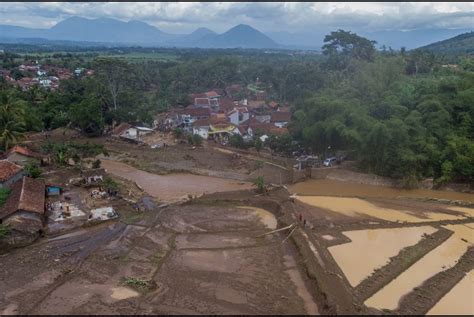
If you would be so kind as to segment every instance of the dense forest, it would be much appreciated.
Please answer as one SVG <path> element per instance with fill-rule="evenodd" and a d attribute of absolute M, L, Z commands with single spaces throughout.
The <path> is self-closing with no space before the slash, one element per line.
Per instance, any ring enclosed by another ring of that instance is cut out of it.
<path fill-rule="evenodd" d="M 408 185 L 416 183 L 421 178 L 432 177 L 439 183 L 455 181 L 474 183 L 474 59 L 468 55 L 458 57 L 458 64 L 454 67 L 446 67 L 446 60 L 431 52 L 422 50 L 408 51 L 376 50 L 374 42 L 350 32 L 339 30 L 327 35 L 321 55 L 291 54 L 287 52 L 275 52 L 271 54 L 255 50 L 183 50 L 173 53 L 177 57 L 167 60 L 146 60 L 135 62 L 94 52 L 73 54 L 64 52 L 49 55 L 49 62 L 72 68 L 81 65 L 95 70 L 94 76 L 74 78 L 63 81 L 58 91 L 52 92 L 35 87 L 24 92 L 3 80 L 0 84 L 0 147 L 5 150 L 21 139 L 24 131 L 39 131 L 67 126 L 79 128 L 85 135 L 94 136 L 101 134 L 114 123 L 123 122 L 151 123 L 155 114 L 177 105 L 188 105 L 188 94 L 239 83 L 244 84 L 253 83 L 257 77 L 264 84 L 270 99 L 290 104 L 294 118 L 290 126 L 291 137 L 317 153 L 325 153 L 327 149 L 351 151 L 364 170 L 401 179 Z M 12 69 L 19 64 L 19 54 L 6 52 L 2 56 L 2 67 Z M 21 55 L 23 59 L 36 57 Z"/>

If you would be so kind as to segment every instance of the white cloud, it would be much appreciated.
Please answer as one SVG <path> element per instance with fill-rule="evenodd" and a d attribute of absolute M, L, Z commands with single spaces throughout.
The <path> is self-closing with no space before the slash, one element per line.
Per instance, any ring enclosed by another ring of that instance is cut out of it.
<path fill-rule="evenodd" d="M 286 31 L 295 32 L 321 28 L 343 28 L 368 31 L 443 28 L 472 28 L 474 19 L 474 4 L 470 2 L 400 2 L 368 2 L 364 3 L 334 2 L 327 3 L 323 2 L 308 3 L 304 2 L 240 2 L 236 3 L 224 2 L 211 3 L 207 2 L 131 2 L 75 3 L 35 2 L 25 3 L 5 2 L 0 7 L 0 19 L 1 23 L 30 27 L 49 27 L 65 18 L 75 15 L 89 18 L 108 17 L 125 21 L 132 20 L 141 20 L 161 28 L 165 31 L 179 33 L 191 31 L 198 27 L 204 26 L 220 32 L 240 23 L 246 23 L 264 31 Z"/>

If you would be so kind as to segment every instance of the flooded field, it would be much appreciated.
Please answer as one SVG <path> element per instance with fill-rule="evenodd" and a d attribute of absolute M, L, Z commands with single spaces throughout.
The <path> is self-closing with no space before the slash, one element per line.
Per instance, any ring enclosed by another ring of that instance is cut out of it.
<path fill-rule="evenodd" d="M 435 305 L 427 314 L 430 315 L 474 315 L 474 270 L 471 270 L 458 284 Z"/>
<path fill-rule="evenodd" d="M 351 183 L 325 179 L 312 179 L 289 186 L 290 191 L 299 195 L 311 195 L 332 196 L 386 198 L 408 197 L 417 198 L 431 198 L 455 200 L 459 200 L 467 202 L 474 203 L 474 194 L 446 191 L 418 189 L 412 190 L 406 190 L 394 188 Z"/>
<path fill-rule="evenodd" d="M 317 314 L 318 310 L 312 289 L 308 285 L 309 281 L 301 267 L 297 252 L 289 242 L 281 244 L 285 235 L 275 234 L 257 238 L 261 234 L 276 228 L 277 220 L 271 213 L 263 209 L 246 206 L 190 204 L 165 208 L 134 225 L 127 225 L 117 222 L 102 226 L 86 228 L 1 256 L 2 269 L 0 273 L 0 314 L 224 314 Z M 144 286 L 124 285 L 125 280 L 139 281 Z"/>
<path fill-rule="evenodd" d="M 353 287 L 357 286 L 360 282 L 371 274 L 375 269 L 384 265 L 388 262 L 389 258 L 398 254 L 400 250 L 408 246 L 416 244 L 422 237 L 423 234 L 430 234 L 436 231 L 434 227 L 426 226 L 421 227 L 396 228 L 386 229 L 360 230 L 343 232 L 352 242 L 330 247 L 329 251 L 336 261 Z"/>
<path fill-rule="evenodd" d="M 453 220 L 458 220 L 463 219 L 466 217 L 442 213 L 424 212 L 417 215 L 407 210 L 399 210 L 380 207 L 359 198 L 347 198 L 327 196 L 297 196 L 298 200 L 309 205 L 326 209 L 340 213 L 351 217 L 364 216 L 368 216 L 392 222 L 408 222 L 413 223 L 430 221 Z M 464 213 L 465 211 L 457 210 Z"/>
<path fill-rule="evenodd" d="M 381 309 L 396 309 L 401 297 L 406 294 L 432 276 L 456 264 L 460 257 L 467 251 L 468 247 L 473 245 L 474 241 L 474 230 L 462 224 L 458 225 L 448 225 L 444 227 L 454 232 L 452 236 L 417 262 L 391 282 L 364 303 L 369 306 Z M 466 295 L 472 302 L 472 293 Z"/>
<path fill-rule="evenodd" d="M 149 194 L 165 202 L 169 202 L 176 201 L 188 195 L 200 195 L 204 193 L 209 193 L 230 191 L 244 189 L 248 189 L 252 187 L 250 183 L 214 177 L 189 174 L 179 174 L 159 175 L 146 172 L 135 168 L 124 163 L 107 160 L 102 160 L 102 165 L 108 172 L 126 179 L 135 182 L 145 190 Z"/>

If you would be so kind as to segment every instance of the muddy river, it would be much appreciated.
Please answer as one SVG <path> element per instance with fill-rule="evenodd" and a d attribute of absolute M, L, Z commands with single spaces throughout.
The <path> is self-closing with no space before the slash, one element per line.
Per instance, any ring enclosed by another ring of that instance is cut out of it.
<path fill-rule="evenodd" d="M 171 202 L 179 200 L 188 195 L 200 195 L 206 193 L 210 193 L 248 189 L 252 187 L 251 183 L 214 177 L 180 173 L 165 175 L 159 175 L 140 170 L 124 163 L 108 160 L 102 160 L 102 166 L 110 173 L 135 182 L 149 194 L 165 202 Z"/>
<path fill-rule="evenodd" d="M 441 199 L 458 200 L 474 203 L 474 194 L 456 192 L 421 189 L 408 190 L 386 187 L 351 183 L 325 179 L 311 179 L 306 181 L 289 186 L 289 190 L 293 193 L 301 195 L 343 196 L 350 197 L 394 198 L 399 197 L 425 198 L 425 197 Z"/>

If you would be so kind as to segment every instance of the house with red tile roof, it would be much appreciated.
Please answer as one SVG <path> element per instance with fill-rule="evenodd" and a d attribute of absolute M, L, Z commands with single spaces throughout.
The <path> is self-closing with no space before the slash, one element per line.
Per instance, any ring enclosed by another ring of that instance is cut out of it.
<path fill-rule="evenodd" d="M 272 113 L 270 122 L 274 124 L 277 127 L 282 128 L 286 126 L 291 120 L 291 112 L 286 112 L 278 111 Z"/>
<path fill-rule="evenodd" d="M 0 160 L 0 188 L 9 187 L 14 183 L 22 178 L 24 173 L 23 167 L 20 166 L 8 161 L 9 160 Z"/>
<path fill-rule="evenodd" d="M 28 161 L 32 160 L 37 162 L 43 164 L 47 163 L 48 159 L 46 155 L 32 151 L 25 147 L 19 145 L 15 145 L 14 147 L 7 152 L 7 160 L 18 165 L 24 166 Z"/>
<path fill-rule="evenodd" d="M 23 178 L 12 184 L 10 194 L 5 203 L 0 210 L 0 223 L 9 225 L 14 230 L 32 234 L 38 233 L 42 230 L 44 222 L 45 206 L 45 185 L 43 180 L 39 179 L 35 179 L 24 176 Z"/>

